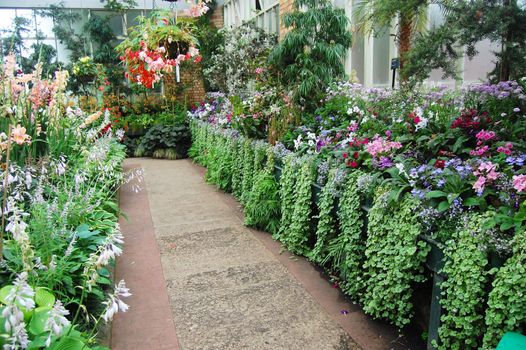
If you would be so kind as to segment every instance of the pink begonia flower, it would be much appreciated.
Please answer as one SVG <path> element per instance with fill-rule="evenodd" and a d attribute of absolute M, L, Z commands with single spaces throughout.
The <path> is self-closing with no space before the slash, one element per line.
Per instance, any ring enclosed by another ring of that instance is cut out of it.
<path fill-rule="evenodd" d="M 157 71 L 161 71 L 162 69 L 165 65 L 165 63 L 161 57 L 158 58 L 158 59 L 149 63 L 149 66 L 150 70 Z"/>
<path fill-rule="evenodd" d="M 199 3 L 199 4 L 194 5 L 189 9 L 186 12 L 186 14 L 190 17 L 199 17 L 207 13 L 209 9 L 209 7 L 203 3 Z"/>
<path fill-rule="evenodd" d="M 199 55 L 199 51 L 198 49 L 194 47 L 190 47 L 188 51 L 188 52 L 192 58 L 193 57 L 194 57 Z"/>
<path fill-rule="evenodd" d="M 478 190 L 483 190 L 485 185 L 486 179 L 483 177 L 479 177 L 475 183 L 473 185 L 473 189 Z"/>
<path fill-rule="evenodd" d="M 526 175 L 520 174 L 522 175 L 517 175 L 513 176 L 513 187 L 519 192 L 526 192 Z"/>

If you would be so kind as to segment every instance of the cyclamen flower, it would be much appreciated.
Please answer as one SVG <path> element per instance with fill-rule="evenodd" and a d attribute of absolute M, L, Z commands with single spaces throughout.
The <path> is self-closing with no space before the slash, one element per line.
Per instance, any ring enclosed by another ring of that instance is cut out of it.
<path fill-rule="evenodd" d="M 519 192 L 526 192 L 526 175 L 520 174 L 522 175 L 517 175 L 513 176 L 513 187 Z"/>
<path fill-rule="evenodd" d="M 513 148 L 513 144 L 511 143 L 507 143 L 503 146 L 499 146 L 497 149 L 497 152 L 502 153 L 504 153 L 506 155 L 511 155 L 512 151 L 510 150 Z"/>
<path fill-rule="evenodd" d="M 482 130 L 476 134 L 476 138 L 479 140 L 484 141 L 488 141 L 494 139 L 496 135 L 495 136 L 495 132 L 491 131 L 488 131 Z"/>
<path fill-rule="evenodd" d="M 116 313 L 120 311 L 125 312 L 128 310 L 129 306 L 121 300 L 121 298 L 130 296 L 133 294 L 129 293 L 129 288 L 126 288 L 124 280 L 122 280 L 115 286 L 115 290 L 113 294 L 109 296 L 109 300 L 102 303 L 107 306 L 106 310 L 104 313 L 103 318 L 106 322 L 111 321 Z"/>
<path fill-rule="evenodd" d="M 474 150 L 471 150 L 470 153 L 471 156 L 482 156 L 486 154 L 489 150 L 489 146 L 485 145 L 485 146 L 478 147 Z"/>

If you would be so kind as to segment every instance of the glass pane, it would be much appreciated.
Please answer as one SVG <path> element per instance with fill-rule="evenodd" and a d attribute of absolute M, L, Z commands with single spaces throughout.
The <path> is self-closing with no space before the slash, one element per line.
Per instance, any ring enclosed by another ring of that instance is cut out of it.
<path fill-rule="evenodd" d="M 360 83 L 364 84 L 364 40 L 361 35 L 355 34 L 353 37 L 353 46 L 351 52 L 351 68 L 356 71 L 357 77 Z"/>
<path fill-rule="evenodd" d="M 54 37 L 53 28 L 53 22 L 52 18 L 40 16 L 38 14 L 36 17 L 36 23 L 38 31 L 42 33 L 46 38 L 52 38 Z"/>
<path fill-rule="evenodd" d="M 127 22 L 128 28 L 135 26 L 136 26 L 139 24 L 138 19 L 141 15 L 142 17 L 142 11 L 135 10 L 131 10 L 126 13 L 127 18 Z"/>
<path fill-rule="evenodd" d="M 33 38 L 36 36 L 34 18 L 33 14 L 33 10 L 27 10 L 17 9 L 16 12 L 16 16 L 20 18 L 25 18 L 26 22 L 23 27 L 27 29 L 27 31 L 23 31 L 21 34 L 23 38 Z M 26 45 L 28 44 L 23 44 Z"/>
<path fill-rule="evenodd" d="M 389 40 L 390 38 L 388 30 L 383 30 L 374 38 L 373 47 L 373 84 L 378 85 L 386 85 L 389 83 L 390 75 L 389 47 Z"/>
<path fill-rule="evenodd" d="M 2 20 L 0 26 L 0 32 L 2 36 L 6 36 L 4 32 L 5 31 L 10 31 L 12 28 L 12 24 L 15 17 L 15 10 L 7 9 L 0 9 L 0 18 L 2 18 Z"/>

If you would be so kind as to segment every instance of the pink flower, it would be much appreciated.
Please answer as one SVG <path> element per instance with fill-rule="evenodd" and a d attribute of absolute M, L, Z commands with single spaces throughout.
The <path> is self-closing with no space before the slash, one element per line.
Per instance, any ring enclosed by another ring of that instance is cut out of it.
<path fill-rule="evenodd" d="M 522 175 L 517 175 L 513 176 L 513 187 L 519 192 L 526 192 L 526 175 L 524 175 L 520 174 Z"/>
<path fill-rule="evenodd" d="M 481 176 L 477 180 L 473 185 L 473 189 L 480 191 L 482 191 L 484 188 L 486 180 L 485 178 Z"/>
<path fill-rule="evenodd" d="M 486 146 L 478 147 L 474 150 L 471 150 L 470 153 L 471 156 L 482 156 L 489 151 L 489 146 L 485 145 Z"/>
<path fill-rule="evenodd" d="M 25 143 L 29 143 L 31 138 L 26 132 L 26 128 L 21 126 L 19 123 L 15 128 L 12 129 L 11 136 L 12 140 L 19 145 L 21 145 Z"/>
<path fill-rule="evenodd" d="M 488 131 L 482 130 L 476 134 L 476 138 L 479 140 L 488 141 L 494 138 L 495 137 L 495 133 L 492 131 Z"/>
<path fill-rule="evenodd" d="M 388 153 L 394 149 L 399 149 L 402 147 L 402 143 L 389 141 L 383 138 L 377 137 L 376 139 L 366 145 L 366 150 L 371 156 L 375 158 L 379 155 Z"/>

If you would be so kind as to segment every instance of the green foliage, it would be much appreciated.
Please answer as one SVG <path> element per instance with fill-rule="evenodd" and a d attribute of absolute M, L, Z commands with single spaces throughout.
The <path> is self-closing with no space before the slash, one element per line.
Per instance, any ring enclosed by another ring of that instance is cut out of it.
<path fill-rule="evenodd" d="M 303 100 L 309 106 L 316 105 L 320 96 L 329 84 L 338 79 L 342 79 L 345 75 L 343 62 L 347 49 L 351 47 L 351 33 L 348 28 L 349 20 L 343 9 L 335 8 L 330 0 L 294 0 L 295 10 L 284 15 L 283 20 L 284 25 L 290 29 L 270 55 L 270 61 L 282 74 L 283 83 L 294 90 L 296 100 Z"/>
<path fill-rule="evenodd" d="M 466 47 L 466 54 L 471 58 L 477 54 L 476 45 L 484 40 L 489 40 L 494 43 L 498 43 L 500 50 L 495 53 L 497 59 L 495 69 L 490 73 L 490 77 L 497 81 L 518 80 L 526 74 L 526 15 L 526 8 L 523 3 L 516 0 L 476 0 L 470 1 L 448 2 L 445 20 L 443 24 L 418 38 L 416 42 L 418 49 L 411 55 L 413 63 L 410 68 L 412 73 L 416 73 L 419 68 L 424 70 L 416 75 L 420 79 L 425 79 L 432 68 L 443 68 L 448 76 L 452 74 L 452 61 L 459 56 L 455 51 L 454 45 Z"/>
<path fill-rule="evenodd" d="M 252 140 L 246 139 L 243 145 L 243 152 L 242 175 L 241 192 L 240 201 L 245 204 L 252 189 L 254 172 L 254 156 L 255 151 Z"/>
<path fill-rule="evenodd" d="M 446 262 L 442 272 L 448 278 L 441 284 L 442 294 L 440 302 L 445 311 L 441 319 L 441 324 L 439 328 L 439 336 L 440 342 L 437 347 L 441 350 L 474 349 L 479 347 L 480 338 L 484 331 L 484 321 L 483 310 L 485 302 L 485 285 L 488 277 L 485 268 L 488 263 L 487 254 L 484 248 L 484 223 L 491 214 L 489 213 L 484 215 L 476 214 L 466 216 L 464 225 L 454 232 L 452 240 L 446 242 L 445 254 Z"/>
<path fill-rule="evenodd" d="M 488 299 L 488 308 L 485 315 L 485 322 L 487 329 L 484 334 L 483 343 L 483 349 L 490 350 L 495 348 L 499 339 L 501 339 L 505 332 L 513 331 L 523 333 L 525 332 L 526 299 L 524 295 L 526 291 L 526 232 L 522 231 L 516 235 L 513 242 L 513 254 L 497 272 Z"/>
<path fill-rule="evenodd" d="M 245 225 L 252 226 L 262 229 L 269 232 L 274 235 L 278 232 L 280 217 L 280 208 L 279 187 L 274 174 L 274 155 L 272 147 L 266 147 L 266 155 L 267 159 L 266 166 L 255 175 L 253 187 L 248 197 L 248 200 L 245 206 Z"/>
<path fill-rule="evenodd" d="M 404 68 L 404 74 L 412 79 L 413 83 L 421 82 L 428 78 L 433 70 L 438 69 L 442 69 L 443 73 L 442 79 L 451 78 L 458 79 L 458 72 L 457 61 L 460 56 L 460 52 L 454 30 L 449 26 L 442 26 L 423 33 L 419 33 L 416 37 L 413 47 L 408 54 L 408 59 Z"/>
<path fill-rule="evenodd" d="M 301 159 L 302 164 L 299 166 L 294 186 L 291 190 L 293 193 L 293 201 L 292 214 L 290 218 L 290 225 L 287 230 L 280 235 L 280 239 L 292 253 L 299 255 L 307 255 L 310 249 L 307 244 L 310 237 L 311 212 L 312 194 L 312 184 L 314 176 L 310 159 Z M 283 225 L 283 216 L 282 223 Z"/>
<path fill-rule="evenodd" d="M 185 156 L 189 147 L 190 137 L 189 131 L 187 126 L 183 124 L 184 125 L 175 125 L 169 126 L 157 125 L 150 128 L 141 140 L 139 147 L 143 149 L 146 154 L 153 154 L 154 150 L 161 149 L 172 148 L 176 149 L 181 156 Z"/>
<path fill-rule="evenodd" d="M 56 36 L 62 45 L 63 43 L 69 51 L 70 55 L 70 60 L 74 62 L 88 54 L 88 40 L 84 33 L 77 33 L 73 28 L 73 23 L 77 22 L 82 19 L 79 14 L 65 9 L 63 4 L 59 3 L 58 5 L 51 5 L 45 10 L 40 10 L 39 14 L 53 19 L 54 26 L 53 31 Z"/>
<path fill-rule="evenodd" d="M 415 282 L 422 282 L 425 278 L 423 265 L 429 249 L 425 242 L 418 240 L 421 227 L 414 213 L 418 207 L 418 203 L 410 194 L 406 194 L 396 206 L 388 206 L 386 197 L 388 193 L 385 188 L 380 188 L 377 192 L 373 207 L 369 210 L 368 221 L 368 235 L 365 253 L 366 259 L 364 266 L 366 282 L 366 288 L 363 295 L 364 311 L 376 317 L 388 319 L 396 325 L 401 328 L 409 323 L 413 312 L 412 297 L 412 287 Z"/>
<path fill-rule="evenodd" d="M 13 18 L 12 29 L 5 29 L 1 31 L 7 34 L 7 36 L 2 38 L 2 50 L 3 56 L 6 55 L 13 51 L 20 60 L 23 52 L 25 48 L 24 42 L 24 36 L 30 31 L 29 26 L 32 23 L 29 19 L 22 16 L 17 16 Z"/>
<path fill-rule="evenodd" d="M 295 199 L 294 197 L 296 185 L 297 164 L 294 154 L 290 154 L 285 157 L 283 165 L 280 181 L 281 216 L 279 231 L 274 234 L 273 239 L 280 240 L 287 235 L 292 221 Z"/>
<path fill-rule="evenodd" d="M 361 207 L 362 199 L 357 184 L 357 179 L 362 173 L 358 171 L 354 171 L 348 175 L 345 184 L 345 189 L 339 202 L 338 219 L 340 230 L 340 234 L 334 239 L 329 242 L 329 253 L 326 259 L 332 259 L 334 268 L 339 271 L 342 278 L 341 287 L 344 292 L 354 298 L 358 299 L 365 287 L 364 272 L 363 265 L 365 258 L 365 245 L 366 239 L 364 231 L 364 212 Z"/>
<path fill-rule="evenodd" d="M 315 217 L 318 221 L 316 232 L 316 242 L 314 247 L 308 254 L 309 259 L 317 263 L 322 265 L 327 261 L 328 249 L 328 241 L 335 238 L 337 232 L 336 227 L 336 221 L 333 214 L 336 200 L 334 195 L 335 191 L 335 186 L 334 179 L 337 169 L 332 169 L 329 173 L 328 179 L 326 184 L 323 188 L 317 205 L 318 205 L 319 214 Z"/>
<path fill-rule="evenodd" d="M 233 151 L 232 155 L 233 157 L 233 161 L 231 165 L 232 181 L 232 190 L 235 197 L 240 198 L 242 193 L 243 168 L 239 166 L 244 163 L 244 155 L 243 138 L 239 138 L 233 146 Z"/>

